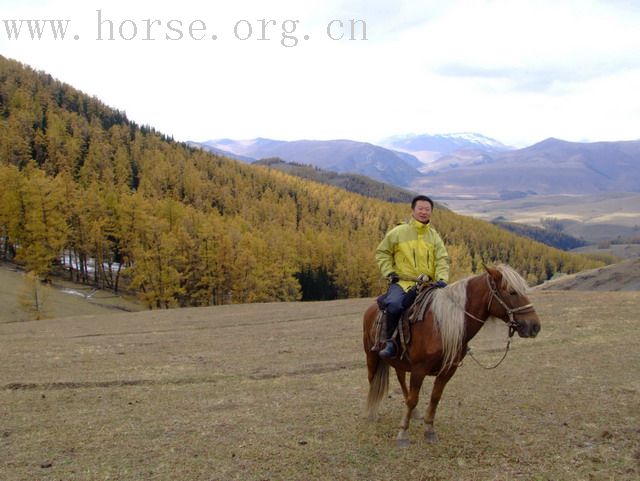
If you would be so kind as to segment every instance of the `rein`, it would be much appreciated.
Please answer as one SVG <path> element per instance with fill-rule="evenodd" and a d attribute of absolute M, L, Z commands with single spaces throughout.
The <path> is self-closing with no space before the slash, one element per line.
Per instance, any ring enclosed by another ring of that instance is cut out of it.
<path fill-rule="evenodd" d="M 467 353 L 478 365 L 484 369 L 489 370 L 497 368 L 504 360 L 508 354 L 513 334 L 510 329 L 510 333 L 507 342 L 506 346 L 505 351 L 502 357 L 495 365 L 491 366 L 486 366 L 476 359 L 470 347 L 467 348 Z"/>

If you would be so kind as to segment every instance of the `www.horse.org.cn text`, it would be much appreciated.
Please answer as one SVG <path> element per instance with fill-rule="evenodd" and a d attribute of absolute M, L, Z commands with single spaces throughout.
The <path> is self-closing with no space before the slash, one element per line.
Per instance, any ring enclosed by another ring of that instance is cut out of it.
<path fill-rule="evenodd" d="M 10 41 L 52 41 L 79 40 L 89 38 L 94 41 L 114 42 L 123 41 L 210 41 L 273 42 L 285 47 L 294 47 L 315 39 L 334 41 L 359 41 L 368 40 L 366 21 L 361 19 L 331 19 L 310 31 L 303 30 L 300 19 L 290 19 L 259 18 L 254 20 L 244 19 L 229 22 L 225 25 L 214 25 L 201 19 L 160 19 L 156 18 L 132 19 L 125 19 L 106 14 L 100 8 L 96 13 L 94 22 L 95 30 L 91 36 L 81 32 L 74 31 L 75 22 L 70 19 L 0 19 L 4 26 L 0 31 Z"/>

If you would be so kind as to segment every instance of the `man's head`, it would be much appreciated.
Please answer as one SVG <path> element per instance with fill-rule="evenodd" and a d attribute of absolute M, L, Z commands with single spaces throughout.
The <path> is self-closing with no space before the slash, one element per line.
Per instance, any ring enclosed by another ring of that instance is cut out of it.
<path fill-rule="evenodd" d="M 430 219 L 433 208 L 433 201 L 428 197 L 424 195 L 418 195 L 412 199 L 411 208 L 412 206 L 412 216 L 418 221 L 424 224 L 428 223 Z"/>

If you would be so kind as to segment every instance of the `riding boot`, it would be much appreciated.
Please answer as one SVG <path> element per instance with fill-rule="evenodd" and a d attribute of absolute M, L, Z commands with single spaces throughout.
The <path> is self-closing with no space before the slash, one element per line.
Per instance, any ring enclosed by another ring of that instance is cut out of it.
<path fill-rule="evenodd" d="M 400 316 L 391 314 L 387 312 L 387 328 L 386 343 L 384 348 L 379 351 L 379 356 L 383 358 L 390 359 L 396 357 L 396 345 L 392 338 L 393 334 L 396 329 L 398 322 Z"/>

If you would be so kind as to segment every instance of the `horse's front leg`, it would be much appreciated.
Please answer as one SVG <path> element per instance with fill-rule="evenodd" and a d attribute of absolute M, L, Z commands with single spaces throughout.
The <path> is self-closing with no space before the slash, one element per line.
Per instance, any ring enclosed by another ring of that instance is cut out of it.
<path fill-rule="evenodd" d="M 446 372 L 438 374 L 434 382 L 429 403 L 425 415 L 425 421 L 426 427 L 424 435 L 427 441 L 434 443 L 438 442 L 438 437 L 434 427 L 434 421 L 437 408 L 443 392 L 444 388 L 455 372 L 458 367 L 454 365 Z"/>
<path fill-rule="evenodd" d="M 403 393 L 403 398 L 406 404 L 409 392 L 406 381 L 406 371 L 400 370 L 396 367 L 396 374 Z M 418 410 L 414 409 L 412 416 L 413 420 L 423 419 Z"/>
<path fill-rule="evenodd" d="M 401 388 L 403 394 L 403 398 L 406 404 L 406 401 L 409 393 L 408 388 L 406 382 L 406 371 L 400 369 L 400 368 L 396 367 L 395 369 L 397 378 Z"/>
<path fill-rule="evenodd" d="M 410 383 L 408 396 L 406 398 L 406 410 L 400 424 L 400 430 L 396 439 L 398 446 L 407 446 L 409 442 L 408 430 L 412 413 L 417 405 L 419 398 L 419 393 L 426 373 L 425 369 L 414 368 L 410 376 Z"/>

